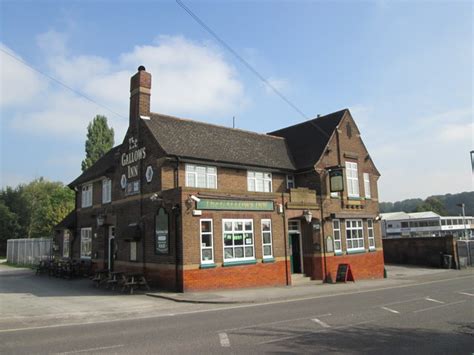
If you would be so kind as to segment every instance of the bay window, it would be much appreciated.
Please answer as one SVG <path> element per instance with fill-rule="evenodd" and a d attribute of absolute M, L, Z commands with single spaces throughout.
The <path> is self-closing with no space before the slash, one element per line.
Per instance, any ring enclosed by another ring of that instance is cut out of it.
<path fill-rule="evenodd" d="M 249 260 L 255 260 L 254 251 L 254 243 L 253 220 L 249 219 L 223 219 L 223 235 L 224 257 L 225 262 Z"/>

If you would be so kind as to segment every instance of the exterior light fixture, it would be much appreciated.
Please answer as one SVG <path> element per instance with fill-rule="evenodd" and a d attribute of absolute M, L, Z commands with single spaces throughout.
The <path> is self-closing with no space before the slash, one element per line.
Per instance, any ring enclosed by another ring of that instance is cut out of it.
<path fill-rule="evenodd" d="M 97 217 L 97 224 L 99 227 L 104 225 L 105 220 L 105 216 L 101 214 L 100 213 Z"/>
<path fill-rule="evenodd" d="M 307 223 L 311 223 L 312 218 L 312 214 L 311 211 L 307 210 L 306 209 L 303 213 L 303 215 Z"/>

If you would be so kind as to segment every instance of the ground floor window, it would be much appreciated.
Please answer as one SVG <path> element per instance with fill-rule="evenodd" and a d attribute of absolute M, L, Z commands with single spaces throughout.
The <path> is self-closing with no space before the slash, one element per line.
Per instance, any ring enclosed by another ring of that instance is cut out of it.
<path fill-rule="evenodd" d="M 269 219 L 264 219 L 261 221 L 262 233 L 262 240 L 263 254 L 263 258 L 271 258 L 273 257 L 272 250 L 272 231 L 271 220 Z"/>
<path fill-rule="evenodd" d="M 88 259 L 92 258 L 91 257 L 92 234 L 92 228 L 82 228 L 81 231 L 81 249 L 80 247 L 81 253 L 81 258 Z"/>
<path fill-rule="evenodd" d="M 374 232 L 373 221 L 372 219 L 368 219 L 367 221 L 368 235 L 368 241 L 370 251 L 375 249 L 375 237 Z"/>
<path fill-rule="evenodd" d="M 334 247 L 334 252 L 342 252 L 342 248 L 341 231 L 340 220 L 336 219 L 334 220 L 333 221 L 333 227 Z"/>
<path fill-rule="evenodd" d="M 212 219 L 203 219 L 200 221 L 201 255 L 201 264 L 211 264 L 214 262 L 213 249 L 213 224 Z"/>
<path fill-rule="evenodd" d="M 70 233 L 67 229 L 65 232 L 64 230 L 63 241 L 63 258 L 69 258 L 70 240 Z"/>
<path fill-rule="evenodd" d="M 224 261 L 236 261 L 254 259 L 254 241 L 253 220 L 249 219 L 223 219 L 223 234 L 224 256 Z"/>
<path fill-rule="evenodd" d="M 362 220 L 346 220 L 346 232 L 347 250 L 349 251 L 360 250 L 364 250 L 364 238 L 363 233 Z"/>

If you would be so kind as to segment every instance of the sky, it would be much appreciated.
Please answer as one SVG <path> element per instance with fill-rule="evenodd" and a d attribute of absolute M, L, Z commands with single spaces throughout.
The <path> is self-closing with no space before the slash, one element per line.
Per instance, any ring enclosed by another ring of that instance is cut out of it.
<path fill-rule="evenodd" d="M 473 100 L 473 1 L 200 1 L 182 0 L 198 17 L 309 118 L 349 108 L 360 130 L 364 141 L 381 175 L 378 186 L 380 201 L 392 201 L 473 190 L 470 151 L 474 149 Z M 264 133 L 307 120 L 276 95 L 245 66 L 190 17 L 175 1 L 88 1 L 0 0 L 0 52 L 1 186 L 14 186 L 42 176 L 53 181 L 71 182 L 81 171 L 87 125 L 97 113 L 105 115 L 114 129 L 116 145 L 121 143 L 128 123 L 129 81 L 139 65 L 144 65 L 153 76 L 151 107 L 153 111 L 232 127 L 233 115 L 238 128 Z M 5 52 L 19 58 L 55 80 L 42 75 L 14 59 Z M 92 98 L 93 103 L 76 93 Z"/>

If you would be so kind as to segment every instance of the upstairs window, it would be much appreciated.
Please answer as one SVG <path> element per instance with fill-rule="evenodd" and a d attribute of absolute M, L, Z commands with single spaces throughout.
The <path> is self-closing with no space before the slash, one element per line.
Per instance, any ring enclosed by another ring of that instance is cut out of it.
<path fill-rule="evenodd" d="M 212 189 L 217 189 L 217 171 L 216 167 L 208 166 L 195 165 L 191 164 L 186 164 L 185 170 L 186 172 L 186 186 L 189 187 L 207 188 Z"/>
<path fill-rule="evenodd" d="M 81 207 L 83 208 L 92 206 L 92 200 L 93 188 L 92 184 L 82 185 Z"/>
<path fill-rule="evenodd" d="M 364 182 L 364 186 L 365 198 L 371 199 L 371 191 L 370 182 L 370 178 L 368 173 L 364 173 L 363 176 Z"/>
<path fill-rule="evenodd" d="M 359 189 L 358 174 L 358 170 L 357 163 L 351 162 L 347 162 L 345 163 L 346 167 L 346 175 L 348 191 L 348 197 L 359 197 Z"/>
<path fill-rule="evenodd" d="M 272 192 L 272 173 L 262 172 L 248 171 L 247 173 L 248 187 L 248 191 L 261 192 Z"/>
<path fill-rule="evenodd" d="M 102 203 L 110 203 L 111 201 L 112 183 L 111 179 L 105 178 L 107 179 L 102 180 Z"/>
<path fill-rule="evenodd" d="M 291 189 L 296 187 L 295 182 L 295 180 L 294 175 L 286 175 L 287 189 Z"/>

